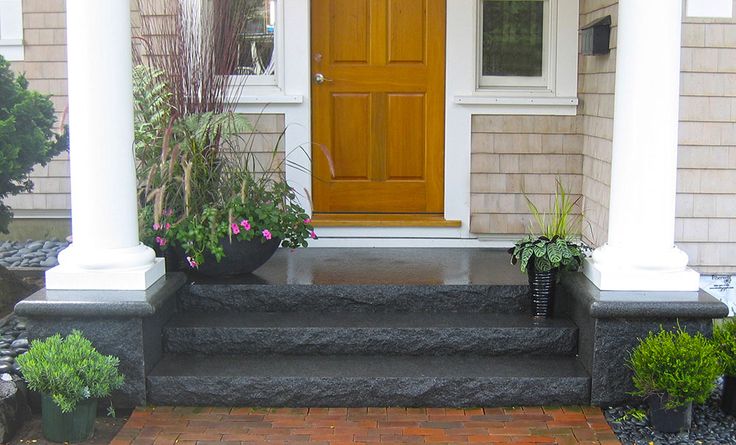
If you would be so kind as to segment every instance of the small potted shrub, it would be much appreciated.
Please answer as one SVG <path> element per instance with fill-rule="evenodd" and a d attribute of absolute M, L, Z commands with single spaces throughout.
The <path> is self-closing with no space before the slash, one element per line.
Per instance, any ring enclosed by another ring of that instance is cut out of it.
<path fill-rule="evenodd" d="M 575 238 L 579 235 L 581 215 L 573 212 L 579 200 L 572 200 L 558 178 L 552 208 L 549 213 L 543 213 L 526 197 L 528 205 L 536 223 L 538 229 L 517 242 L 508 252 L 512 255 L 511 264 L 519 264 L 521 272 L 528 274 L 532 301 L 532 316 L 539 318 L 549 318 L 552 314 L 556 285 L 558 278 L 558 271 L 578 271 L 585 254 L 586 246 Z"/>
<path fill-rule="evenodd" d="M 93 434 L 97 408 L 97 399 L 109 396 L 112 391 L 122 386 L 124 378 L 118 371 L 119 358 L 101 355 L 83 335 L 80 331 L 75 330 L 64 339 L 58 334 L 43 340 L 34 340 L 28 352 L 18 357 L 17 361 L 30 389 L 42 393 L 42 425 L 44 437 L 54 442 L 79 442 L 89 439 Z"/>
<path fill-rule="evenodd" d="M 692 421 L 692 403 L 703 404 L 714 389 L 716 380 L 721 372 L 717 347 L 700 333 L 692 336 L 679 327 L 673 332 L 661 330 L 657 333 L 650 333 L 631 353 L 628 363 L 633 372 L 632 381 L 637 390 L 631 394 L 644 397 L 649 406 L 649 418 L 652 425 L 658 431 L 670 433 L 688 431 Z"/>
<path fill-rule="evenodd" d="M 736 319 L 731 318 L 720 323 L 716 324 L 714 328 L 713 341 L 719 353 L 724 375 L 724 384 L 721 402 L 721 407 L 724 412 L 731 415 L 736 416 Z"/>

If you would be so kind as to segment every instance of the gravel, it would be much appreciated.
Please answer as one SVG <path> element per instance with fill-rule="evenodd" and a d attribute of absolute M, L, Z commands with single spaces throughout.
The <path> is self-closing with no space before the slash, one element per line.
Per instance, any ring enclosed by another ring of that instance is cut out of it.
<path fill-rule="evenodd" d="M 49 268 L 58 265 L 57 257 L 60 251 L 68 247 L 69 243 L 66 241 L 60 241 L 56 239 L 48 240 L 28 240 L 24 242 L 20 241 L 16 242 L 12 241 L 0 241 L 0 266 L 9 267 L 32 267 Z"/>
<path fill-rule="evenodd" d="M 604 410 L 606 418 L 620 441 L 625 445 L 672 445 L 736 445 L 736 418 L 727 415 L 720 410 L 720 400 L 722 381 L 719 381 L 716 391 L 704 405 L 693 405 L 693 422 L 689 433 L 673 434 L 667 434 L 654 431 L 646 420 L 638 421 L 629 416 L 623 421 L 622 417 L 631 409 L 637 408 L 646 411 L 646 406 L 632 406 L 612 407 Z"/>

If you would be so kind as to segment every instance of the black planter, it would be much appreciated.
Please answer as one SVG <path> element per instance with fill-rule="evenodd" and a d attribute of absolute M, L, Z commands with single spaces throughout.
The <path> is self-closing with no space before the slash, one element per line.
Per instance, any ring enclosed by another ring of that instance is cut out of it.
<path fill-rule="evenodd" d="M 531 292 L 531 306 L 532 316 L 536 318 L 548 318 L 552 317 L 555 294 L 556 284 L 557 268 L 546 272 L 539 272 L 530 267 L 528 270 L 529 283 Z"/>
<path fill-rule="evenodd" d="M 260 238 L 256 238 L 251 240 L 241 240 L 233 239 L 231 243 L 228 239 L 222 240 L 222 245 L 224 250 L 225 256 L 218 262 L 214 256 L 208 253 L 204 254 L 204 261 L 196 270 L 197 273 L 212 277 L 246 274 L 251 273 L 264 264 L 276 251 L 281 243 L 281 239 L 264 240 Z M 185 261 L 185 255 L 182 249 L 176 248 L 177 253 L 182 260 Z"/>
<path fill-rule="evenodd" d="M 653 395 L 647 398 L 649 407 L 649 419 L 652 427 L 658 431 L 666 433 L 673 433 L 686 432 L 690 430 L 692 419 L 692 402 L 688 402 L 686 405 L 671 409 L 667 409 L 664 407 L 667 402 L 667 396 Z"/>
<path fill-rule="evenodd" d="M 724 376 L 724 383 L 721 401 L 721 408 L 724 412 L 733 416 L 736 416 L 736 376 Z"/>

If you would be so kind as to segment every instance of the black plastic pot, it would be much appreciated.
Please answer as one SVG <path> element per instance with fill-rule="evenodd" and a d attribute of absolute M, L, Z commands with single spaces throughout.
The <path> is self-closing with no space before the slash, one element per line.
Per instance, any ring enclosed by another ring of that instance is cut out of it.
<path fill-rule="evenodd" d="M 264 240 L 260 238 L 255 238 L 251 240 L 241 240 L 233 239 L 231 243 L 228 239 L 222 240 L 222 245 L 224 250 L 225 256 L 218 262 L 214 256 L 208 253 L 204 254 L 204 261 L 196 270 L 196 272 L 207 276 L 214 277 L 247 274 L 253 272 L 271 258 L 281 244 L 281 240 L 274 238 L 270 240 Z M 175 248 L 180 257 L 186 262 L 184 253 L 180 248 Z"/>
<path fill-rule="evenodd" d="M 724 412 L 733 416 L 736 416 L 736 376 L 724 376 L 724 383 L 721 401 L 721 408 Z"/>
<path fill-rule="evenodd" d="M 532 316 L 536 318 L 548 318 L 552 317 L 555 294 L 557 269 L 553 269 L 546 272 L 539 272 L 530 267 L 528 270 L 529 283 L 531 292 L 531 306 Z"/>
<path fill-rule="evenodd" d="M 666 433 L 673 433 L 686 432 L 690 430 L 692 419 L 692 402 L 688 402 L 686 405 L 671 409 L 666 409 L 665 406 L 668 400 L 667 396 L 653 395 L 647 398 L 649 407 L 649 419 L 652 427 L 658 431 Z"/>

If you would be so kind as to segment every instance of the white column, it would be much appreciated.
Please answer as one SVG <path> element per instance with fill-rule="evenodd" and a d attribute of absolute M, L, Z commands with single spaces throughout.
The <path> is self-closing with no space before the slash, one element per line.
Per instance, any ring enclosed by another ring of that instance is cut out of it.
<path fill-rule="evenodd" d="M 618 38 L 616 56 L 615 101 L 609 218 L 608 244 L 597 249 L 585 268 L 586 275 L 602 290 L 689 291 L 698 289 L 699 275 L 687 267 L 688 256 L 674 245 L 674 236 L 678 135 L 682 0 L 620 0 L 618 6 Z"/>
<path fill-rule="evenodd" d="M 153 250 L 140 243 L 137 219 L 136 186 L 133 146 L 133 114 L 130 0 L 89 1 L 85 0 L 66 0 L 70 143 L 70 163 L 72 202 L 72 245 L 58 256 L 60 265 L 46 272 L 46 289 L 146 289 L 164 274 L 164 259 L 156 259 Z"/>

